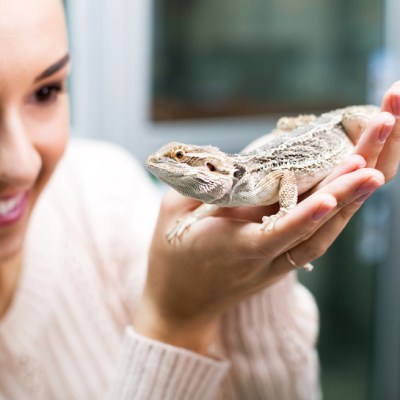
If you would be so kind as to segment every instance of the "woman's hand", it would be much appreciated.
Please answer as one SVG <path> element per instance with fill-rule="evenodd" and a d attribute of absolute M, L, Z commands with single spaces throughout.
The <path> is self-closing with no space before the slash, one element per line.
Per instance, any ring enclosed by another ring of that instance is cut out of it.
<path fill-rule="evenodd" d="M 394 177 L 398 171 L 400 158 L 400 80 L 391 86 L 384 95 L 381 107 L 382 112 L 376 115 L 368 124 L 355 145 L 354 154 L 343 162 L 325 179 L 312 190 L 312 193 L 316 193 L 339 177 L 352 172 L 356 169 L 363 166 L 375 169 L 383 174 L 386 183 Z M 372 192 L 366 194 L 356 203 L 341 208 L 333 218 L 329 221 L 324 226 L 315 237 L 310 238 L 307 242 L 301 243 L 295 248 L 289 251 L 297 262 L 302 263 L 304 259 L 309 261 L 309 256 L 318 245 L 328 248 L 333 241 L 344 228 L 350 219 Z"/>
<path fill-rule="evenodd" d="M 164 236 L 176 221 L 197 207 L 199 203 L 171 191 L 164 196 L 150 252 L 148 277 L 142 300 L 137 310 L 134 323 L 137 331 L 142 334 L 171 344 L 188 348 L 201 353 L 206 353 L 213 336 L 218 319 L 222 312 L 246 297 L 274 283 L 294 268 L 286 254 L 289 250 L 292 258 L 298 266 L 306 264 L 324 253 L 367 197 L 394 175 L 398 168 L 400 149 L 400 122 L 391 115 L 399 111 L 393 106 L 400 101 L 400 93 L 398 83 L 385 94 L 382 107 L 387 112 L 380 114 L 370 122 L 356 145 L 355 154 L 345 161 L 306 198 L 285 216 L 278 220 L 272 232 L 260 231 L 261 217 L 271 211 L 270 207 L 223 209 L 214 216 L 206 218 L 194 224 L 181 240 L 169 244 Z M 386 141 L 381 138 L 392 132 Z"/>

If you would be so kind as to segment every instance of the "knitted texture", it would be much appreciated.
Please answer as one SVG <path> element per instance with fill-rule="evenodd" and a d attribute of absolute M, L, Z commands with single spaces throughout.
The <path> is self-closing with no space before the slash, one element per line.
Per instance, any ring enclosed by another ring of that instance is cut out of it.
<path fill-rule="evenodd" d="M 217 358 L 210 358 L 141 336 L 130 325 L 145 280 L 148 248 L 158 211 L 159 196 L 141 167 L 124 151 L 107 143 L 73 140 L 70 144 L 65 156 L 34 210 L 27 235 L 21 279 L 9 310 L 0 322 L 0 399 L 66 399 L 70 400 L 97 399 L 163 399 L 274 399 L 281 400 L 312 399 L 318 396 L 318 364 L 315 349 L 318 322 L 315 304 L 308 292 L 298 284 L 293 273 L 276 285 L 232 308 L 221 320 L 219 334 L 213 348 Z"/>

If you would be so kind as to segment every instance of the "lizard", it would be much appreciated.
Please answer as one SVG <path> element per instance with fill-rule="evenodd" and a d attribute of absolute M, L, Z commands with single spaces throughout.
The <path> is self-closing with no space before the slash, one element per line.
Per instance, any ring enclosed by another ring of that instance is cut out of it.
<path fill-rule="evenodd" d="M 254 206 L 269 205 L 279 202 L 279 210 L 276 214 L 262 217 L 261 230 L 271 231 L 278 219 L 290 211 L 297 204 L 298 196 L 308 191 L 326 177 L 342 160 L 353 152 L 355 141 L 364 128 L 368 120 L 379 111 L 378 107 L 370 105 L 351 106 L 327 112 L 317 116 L 311 114 L 280 118 L 275 129 L 270 133 L 254 141 L 237 154 L 227 154 L 213 146 L 193 145 L 175 142 L 168 143 L 147 158 L 146 164 L 151 173 L 183 195 L 196 199 L 204 203 L 182 220 L 177 221 L 176 225 L 167 235 L 167 239 L 170 243 L 175 237 L 180 238 L 186 229 L 200 219 L 213 214 L 220 207 Z"/>

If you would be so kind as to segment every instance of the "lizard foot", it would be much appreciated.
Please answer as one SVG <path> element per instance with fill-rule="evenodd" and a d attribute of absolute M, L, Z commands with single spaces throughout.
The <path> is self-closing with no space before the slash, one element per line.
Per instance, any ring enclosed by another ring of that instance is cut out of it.
<path fill-rule="evenodd" d="M 167 233 L 166 237 L 168 242 L 170 243 L 176 238 L 181 239 L 182 236 L 185 231 L 189 229 L 189 228 L 193 223 L 197 221 L 197 219 L 192 217 L 189 215 L 188 217 L 182 220 L 177 220 L 175 226 Z"/>
<path fill-rule="evenodd" d="M 175 226 L 167 233 L 166 238 L 169 243 L 170 243 L 176 238 L 180 239 L 185 231 L 189 229 L 190 226 L 205 217 L 213 214 L 218 208 L 218 206 L 207 204 L 202 204 L 193 211 L 183 219 L 177 221 Z"/>
<path fill-rule="evenodd" d="M 273 229 L 277 220 L 288 213 L 290 209 L 286 208 L 280 208 L 278 212 L 278 213 L 275 214 L 270 216 L 264 216 L 262 219 L 262 223 L 260 229 L 261 230 L 267 230 L 267 232 L 271 232 Z"/>

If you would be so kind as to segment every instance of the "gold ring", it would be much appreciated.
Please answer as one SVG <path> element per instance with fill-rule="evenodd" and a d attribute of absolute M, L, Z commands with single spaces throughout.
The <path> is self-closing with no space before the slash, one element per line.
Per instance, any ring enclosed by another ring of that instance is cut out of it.
<path fill-rule="evenodd" d="M 286 257 L 289 262 L 293 267 L 297 269 L 300 268 L 293 259 L 289 251 L 288 251 L 284 254 L 286 254 Z"/>
<path fill-rule="evenodd" d="M 289 251 L 288 250 L 285 254 L 288 261 L 295 269 L 300 269 L 302 268 L 309 272 L 313 270 L 313 266 L 309 263 L 307 263 L 303 266 L 298 266 L 291 255 Z"/>

